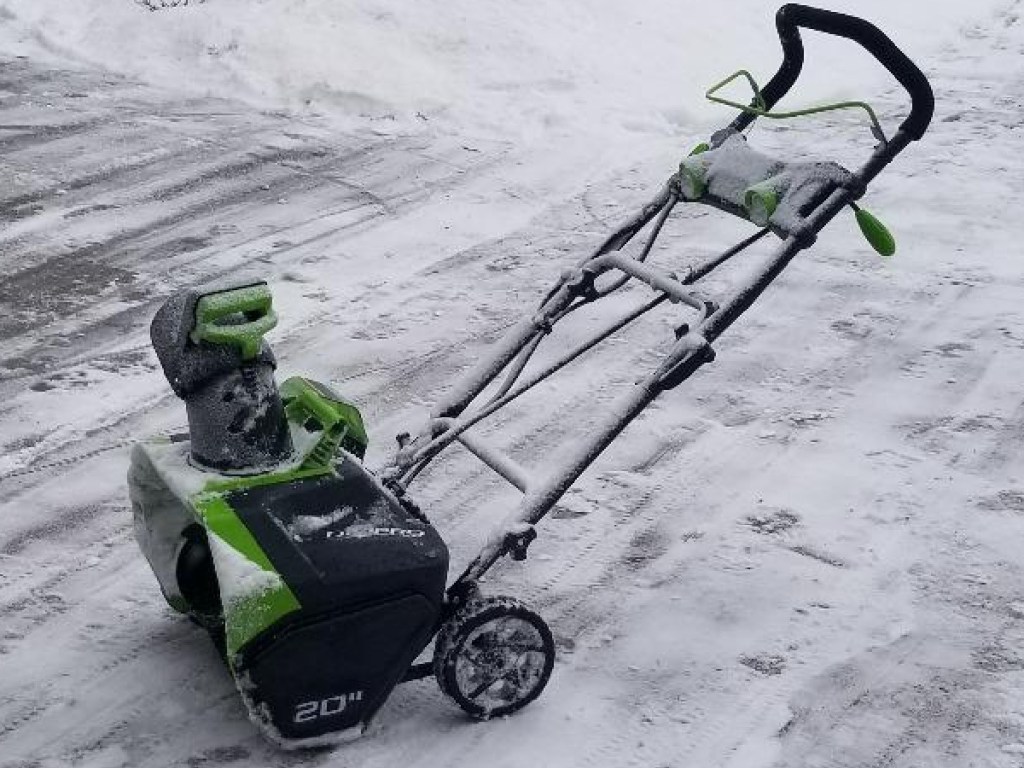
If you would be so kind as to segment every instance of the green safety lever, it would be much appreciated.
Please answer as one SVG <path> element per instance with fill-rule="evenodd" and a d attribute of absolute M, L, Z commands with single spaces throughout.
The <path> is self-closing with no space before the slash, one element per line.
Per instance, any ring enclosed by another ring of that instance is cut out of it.
<path fill-rule="evenodd" d="M 738 109 L 743 112 L 754 116 L 772 119 L 787 119 L 814 115 L 837 110 L 860 109 L 866 113 L 870 122 L 872 134 L 884 144 L 888 140 L 874 111 L 870 105 L 862 101 L 844 101 L 784 112 L 773 112 L 768 109 L 759 86 L 751 74 L 746 70 L 739 70 L 711 87 L 705 94 L 705 98 L 713 102 Z M 755 96 L 750 104 L 744 104 L 716 95 L 727 85 L 740 78 L 746 79 Z"/>

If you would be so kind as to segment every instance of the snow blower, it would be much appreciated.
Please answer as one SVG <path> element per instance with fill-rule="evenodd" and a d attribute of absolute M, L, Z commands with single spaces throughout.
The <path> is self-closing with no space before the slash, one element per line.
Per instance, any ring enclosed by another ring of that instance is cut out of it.
<path fill-rule="evenodd" d="M 852 16 L 792 4 L 781 7 L 776 21 L 784 55 L 782 65 L 763 89 L 744 71 L 711 88 L 707 97 L 739 110 L 734 120 L 687 156 L 654 200 L 561 278 L 535 310 L 513 327 L 433 409 L 428 424 L 417 435 L 401 434 L 395 458 L 375 473 L 361 463 L 368 438 L 358 409 L 323 384 L 298 377 L 275 384 L 275 359 L 263 336 L 277 324 L 269 288 L 264 282 L 176 294 L 158 311 L 151 328 L 152 342 L 174 392 L 186 403 L 189 433 L 140 443 L 132 451 L 129 481 L 137 539 L 170 605 L 207 629 L 222 652 L 252 718 L 270 738 L 287 747 L 323 745 L 361 733 L 398 683 L 434 675 L 442 691 L 476 719 L 508 715 L 536 699 L 550 679 L 555 653 L 552 633 L 539 615 L 513 597 L 484 596 L 479 583 L 493 565 L 506 556 L 522 561 L 541 521 L 586 468 L 657 396 L 678 386 L 715 357 L 712 344 L 845 207 L 851 207 L 870 245 L 886 256 L 896 247 L 886 228 L 856 203 L 873 179 L 930 124 L 934 97 L 923 73 L 876 26 Z M 548 474 L 537 480 L 510 456 L 479 438 L 472 428 L 665 301 L 687 311 L 656 368 L 623 394 L 584 441 L 548 464 Z M 449 552 L 444 541 L 406 492 L 416 476 L 456 441 L 525 495 L 458 577 L 447 584 Z M 869 105 L 852 102 L 787 113 L 771 111 L 796 81 L 803 63 L 801 27 L 849 39 L 868 50 L 910 93 L 911 112 L 891 137 L 886 137 Z M 842 108 L 866 109 L 878 142 L 864 166 L 852 172 L 833 162 L 797 162 L 760 153 L 749 146 L 744 132 L 758 117 L 775 118 Z M 753 234 L 721 253 L 674 274 L 646 261 L 669 215 L 683 201 L 710 206 L 755 224 Z M 534 352 L 564 318 L 631 282 L 647 286 L 654 296 L 544 367 L 528 366 Z M 720 304 L 697 292 L 692 285 L 769 234 L 780 241 L 749 281 Z M 719 89 L 742 77 L 755 92 L 749 105 L 723 99 Z M 645 230 L 634 257 L 621 250 Z"/>

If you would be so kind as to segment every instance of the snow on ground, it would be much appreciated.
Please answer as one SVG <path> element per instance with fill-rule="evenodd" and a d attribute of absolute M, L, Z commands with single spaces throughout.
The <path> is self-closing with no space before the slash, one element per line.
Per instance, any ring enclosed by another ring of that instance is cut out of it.
<path fill-rule="evenodd" d="M 1011 208 L 1023 191 L 1024 24 L 1019 1 L 965 8 L 858 3 L 915 54 L 934 81 L 938 107 L 932 130 L 880 177 L 864 202 L 894 228 L 902 250 L 884 265 L 866 248 L 849 216 L 838 219 L 718 345 L 719 359 L 628 429 L 544 525 L 527 563 L 502 565 L 489 588 L 522 596 L 552 624 L 560 654 L 549 690 L 524 712 L 500 722 L 468 723 L 428 680 L 398 688 L 367 738 L 331 752 L 283 754 L 258 737 L 208 640 L 169 610 L 133 541 L 124 478 L 131 436 L 181 428 L 184 418 L 147 346 L 147 322 L 172 290 L 227 274 L 269 277 L 283 318 L 272 338 L 284 372 L 321 377 L 360 403 L 370 425 L 374 464 L 389 455 L 392 434 L 416 424 L 448 380 L 537 299 L 553 278 L 653 194 L 707 120 L 694 106 L 703 85 L 760 55 L 770 72 L 777 50 L 768 14 L 737 5 L 699 22 L 717 32 L 689 49 L 691 13 L 655 3 L 610 9 L 592 1 L 496 7 L 420 2 L 389 23 L 384 5 L 221 1 L 155 14 L 107 2 L 6 1 L 1 16 L 10 54 L 0 59 L 0 263 L 1 423 L 0 488 L 0 766 L 404 765 L 413 766 L 1019 766 L 1024 748 L 1024 580 L 1017 543 L 1024 532 L 1024 431 L 1021 227 Z M 654 365 L 680 316 L 669 309 L 591 356 L 490 428 L 527 465 L 589 428 L 618 391 Z M 468 456 L 456 451 L 414 490 L 463 563 L 514 497 Z M 283 51 L 268 28 L 317 30 L 329 11 L 353 38 L 388 34 L 415 76 L 381 62 L 371 88 L 325 51 L 323 38 Z M 841 117 L 759 128 L 753 136 L 773 152 L 793 144 L 853 161 L 868 147 L 862 122 Z M 699 208 L 675 216 L 654 259 L 679 267 L 750 230 Z M 309 87 L 315 101 L 301 114 L 262 111 L 225 97 L 229 87 L 253 102 Z M 818 73 L 817 87 L 860 96 L 861 67 L 846 59 Z M 862 80 L 891 126 L 905 101 L 873 71 Z M 494 88 L 509 50 L 526 50 L 506 89 Z M 595 34 L 559 34 L 586 14 Z M 743 266 L 705 286 L 722 296 Z M 579 338 L 597 319 L 593 313 L 565 332 Z M 437 36 L 462 34 L 464 58 Z M 638 290 L 611 302 L 617 311 L 640 299 Z M 313 87 L 321 78 L 357 99 Z M 465 30 L 439 21 L 457 11 Z M 217 57 L 207 47 L 239 43 Z"/>
<path fill-rule="evenodd" d="M 384 130 L 438 121 L 446 128 L 539 142 L 580 132 L 596 137 L 619 131 L 677 133 L 696 117 L 716 119 L 699 97 L 710 84 L 740 67 L 748 67 L 766 79 L 777 63 L 778 47 L 773 24 L 775 6 L 754 0 L 736 0 L 720 8 L 670 0 L 619 3 L 596 0 L 520 0 L 514 4 L 473 0 L 420 0 L 400 6 L 383 0 L 216 0 L 150 13 L 129 0 L 3 0 L 0 4 L 0 33 L 11 47 L 88 62 L 171 87 L 209 94 L 241 96 L 254 102 L 370 119 Z M 925 14 L 918 5 L 874 0 L 820 3 L 823 7 L 859 13 L 894 31 L 910 55 L 923 55 L 933 44 L 937 33 L 954 34 L 961 23 L 999 4 L 992 0 L 967 5 L 949 1 L 930 4 Z M 869 60 L 852 45 L 820 46 L 812 38 L 809 51 L 823 56 L 820 66 L 808 70 L 803 86 L 805 99 L 855 95 L 859 87 L 881 80 L 881 70 L 853 79 L 844 75 Z"/>

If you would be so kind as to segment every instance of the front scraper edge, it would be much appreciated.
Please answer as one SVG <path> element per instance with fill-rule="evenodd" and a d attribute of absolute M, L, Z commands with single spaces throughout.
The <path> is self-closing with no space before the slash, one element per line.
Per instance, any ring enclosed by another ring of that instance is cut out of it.
<path fill-rule="evenodd" d="M 889 256 L 896 244 L 880 222 L 856 204 L 874 178 L 929 126 L 934 106 L 930 85 L 921 71 L 874 25 L 855 17 L 790 3 L 775 18 L 784 54 L 782 65 L 762 91 L 745 70 L 710 89 L 708 97 L 740 110 L 734 121 L 691 152 L 655 199 L 560 279 L 537 308 L 508 332 L 433 408 L 428 425 L 416 435 L 402 434 L 394 458 L 376 473 L 363 466 L 367 435 L 359 410 L 325 385 L 298 376 L 276 385 L 276 361 L 264 337 L 277 323 L 269 288 L 264 281 L 172 295 L 155 316 L 150 335 L 168 381 L 187 406 L 189 433 L 140 443 L 132 450 L 128 481 L 137 538 L 169 605 L 208 630 L 225 659 L 252 719 L 270 739 L 285 747 L 321 746 L 361 735 L 398 683 L 433 675 L 444 692 L 472 717 L 483 719 L 511 714 L 540 696 L 551 674 L 555 655 L 552 633 L 541 617 L 514 597 L 483 596 L 479 582 L 500 558 L 525 559 L 539 522 L 603 450 L 663 392 L 673 389 L 714 358 L 712 344 L 847 205 L 874 248 Z M 878 143 L 863 167 L 852 172 L 833 162 L 797 162 L 752 150 L 743 132 L 758 118 L 804 115 L 771 111 L 797 80 L 804 61 L 800 27 L 848 39 L 860 44 L 900 82 L 912 98 L 910 114 L 888 139 L 869 106 L 857 101 L 827 108 L 866 108 Z M 549 474 L 537 480 L 509 456 L 480 439 L 473 427 L 665 301 L 687 311 L 659 365 L 622 395 L 583 442 L 547 464 Z M 448 585 L 449 548 L 406 491 L 424 468 L 457 441 L 524 494 L 521 503 L 492 531 L 479 555 Z M 674 206 L 684 202 L 708 205 L 756 224 L 758 231 L 720 254 L 673 274 L 646 261 Z M 655 296 L 541 369 L 529 366 L 532 355 L 564 317 L 619 290 L 629 280 L 647 285 Z M 768 234 L 781 241 L 749 280 L 723 302 L 712 301 L 691 286 Z M 744 76 L 755 91 L 749 106 L 718 97 L 723 84 Z M 635 258 L 619 251 L 650 224 L 650 232 Z M 433 641 L 432 660 L 415 663 Z"/>

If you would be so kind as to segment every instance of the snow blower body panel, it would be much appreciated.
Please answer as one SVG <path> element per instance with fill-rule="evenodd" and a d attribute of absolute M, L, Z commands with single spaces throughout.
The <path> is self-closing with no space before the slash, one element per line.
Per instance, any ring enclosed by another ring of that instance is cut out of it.
<path fill-rule="evenodd" d="M 288 745 L 364 727 L 434 634 L 442 612 L 448 561 L 447 548 L 435 529 L 387 492 L 354 456 L 342 453 L 329 471 L 304 471 L 293 466 L 273 475 L 246 478 L 216 477 L 187 463 L 187 441 L 138 444 L 132 452 L 129 486 L 135 512 L 136 536 L 171 606 L 189 615 L 221 639 L 226 658 L 253 717 L 275 741 Z"/>
<path fill-rule="evenodd" d="M 448 562 L 447 548 L 433 527 L 412 515 L 353 458 L 342 454 L 332 472 L 275 483 L 261 483 L 218 494 L 214 504 L 207 494 L 197 505 L 206 512 L 222 504 L 229 508 L 271 564 L 280 582 L 254 600 L 245 593 L 229 598 L 231 572 L 224 553 L 212 549 L 221 591 L 228 658 L 251 708 L 280 740 L 304 740 L 365 725 L 434 634 L 442 609 Z M 212 537 L 217 526 L 208 514 L 204 517 Z"/>

